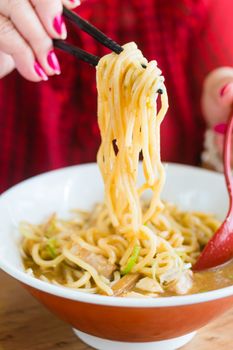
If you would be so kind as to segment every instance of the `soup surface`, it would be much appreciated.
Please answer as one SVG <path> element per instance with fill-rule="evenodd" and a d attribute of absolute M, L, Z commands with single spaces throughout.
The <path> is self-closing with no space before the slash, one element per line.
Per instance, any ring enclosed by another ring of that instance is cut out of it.
<path fill-rule="evenodd" d="M 193 285 L 188 294 L 192 294 L 200 292 L 205 292 L 213 290 L 222 288 L 233 285 L 233 262 L 232 260 L 226 264 L 220 266 L 216 268 L 194 273 L 194 280 Z"/>
<path fill-rule="evenodd" d="M 233 284 L 233 262 L 215 269 L 202 272 L 193 273 L 192 268 L 203 248 L 221 223 L 212 215 L 203 213 L 182 211 L 174 204 L 163 202 L 163 208 L 160 213 L 143 225 L 143 230 L 138 234 L 129 230 L 124 231 L 112 225 L 107 208 L 104 204 L 98 204 L 89 212 L 77 210 L 73 211 L 71 218 L 66 220 L 59 218 L 54 214 L 39 225 L 35 225 L 25 222 L 20 223 L 20 231 L 24 237 L 22 243 L 22 254 L 26 271 L 34 276 L 47 282 L 64 286 L 88 293 L 92 293 L 131 297 L 153 297 L 195 293 L 207 291 L 224 287 Z M 143 202 L 142 207 L 147 207 L 147 203 Z M 151 231 L 153 236 L 149 236 Z"/>
<path fill-rule="evenodd" d="M 209 291 L 223 288 L 229 286 L 233 285 L 233 261 L 230 262 L 221 266 L 217 268 L 204 271 L 200 272 L 193 272 L 193 284 L 190 290 L 185 294 L 192 294 L 208 292 Z M 41 273 L 42 273 L 41 269 L 32 260 L 28 258 L 24 258 L 24 265 L 26 270 L 32 269 L 34 274 L 36 278 L 41 278 Z M 45 277 L 45 279 L 52 281 L 54 277 L 54 273 L 48 269 L 42 272 Z M 63 278 L 63 274 L 58 272 L 57 279 L 58 283 L 62 284 L 63 286 L 66 282 L 65 278 Z M 174 292 L 165 291 L 165 292 L 157 296 L 163 297 L 175 295 L 179 295 Z M 140 293 L 143 294 L 141 290 Z"/>

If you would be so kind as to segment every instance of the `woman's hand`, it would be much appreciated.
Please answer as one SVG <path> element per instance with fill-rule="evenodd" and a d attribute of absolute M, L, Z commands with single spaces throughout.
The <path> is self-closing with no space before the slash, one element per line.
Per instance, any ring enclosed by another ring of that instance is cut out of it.
<path fill-rule="evenodd" d="M 231 110 L 233 106 L 233 68 L 227 67 L 223 67 L 215 70 L 210 73 L 206 78 L 204 82 L 202 98 L 202 108 L 203 114 L 209 128 L 213 128 L 217 125 L 227 122 L 227 119 Z"/>
<path fill-rule="evenodd" d="M 48 76 L 56 74 L 60 74 L 60 68 L 58 60 L 53 50 L 52 38 L 65 39 L 67 34 L 65 24 L 62 17 L 62 7 L 63 5 L 70 9 L 74 8 L 80 4 L 80 0 L 0 0 L 0 78 L 4 76 L 16 68 L 22 76 L 31 81 L 37 82 L 43 80 L 48 80 Z"/>
<path fill-rule="evenodd" d="M 202 98 L 202 111 L 207 124 L 207 132 L 205 136 L 205 149 L 202 156 L 204 163 L 208 163 L 218 170 L 222 169 L 222 155 L 223 151 L 224 135 L 226 128 L 226 124 L 231 111 L 233 111 L 233 68 L 227 67 L 219 68 L 211 72 L 206 78 L 204 82 Z"/>

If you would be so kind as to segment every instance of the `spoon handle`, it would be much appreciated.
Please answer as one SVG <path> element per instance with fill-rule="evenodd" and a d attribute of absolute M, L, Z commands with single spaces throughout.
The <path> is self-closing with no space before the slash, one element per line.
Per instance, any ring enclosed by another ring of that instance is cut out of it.
<path fill-rule="evenodd" d="M 224 172 L 225 180 L 229 197 L 229 209 L 226 217 L 222 224 L 207 244 L 192 269 L 198 271 L 210 268 L 215 267 L 224 263 L 232 259 L 233 255 L 233 180 L 231 172 L 232 135 L 233 127 L 233 109 L 230 116 L 229 116 L 227 128 L 224 140 L 224 151 L 223 156 L 224 168 Z"/>

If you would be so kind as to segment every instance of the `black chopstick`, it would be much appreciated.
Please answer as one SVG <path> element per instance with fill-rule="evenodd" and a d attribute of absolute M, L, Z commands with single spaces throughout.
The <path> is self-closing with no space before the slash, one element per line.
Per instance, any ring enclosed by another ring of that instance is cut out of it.
<path fill-rule="evenodd" d="M 97 66 L 98 63 L 100 59 L 99 57 L 89 53 L 84 50 L 81 49 L 70 44 L 65 42 L 65 41 L 54 39 L 53 42 L 54 46 L 59 49 L 68 53 L 88 63 L 93 66 Z"/>
<path fill-rule="evenodd" d="M 64 17 L 65 17 L 71 21 L 76 25 L 82 30 L 87 33 L 94 38 L 103 45 L 107 47 L 111 50 L 118 54 L 123 51 L 123 48 L 118 44 L 114 41 L 108 37 L 102 32 L 94 26 L 89 22 L 85 20 L 81 17 L 79 16 L 75 13 L 69 10 L 64 7 L 63 9 L 63 13 Z"/>
<path fill-rule="evenodd" d="M 108 37 L 102 32 L 90 23 L 79 16 L 75 13 L 63 7 L 63 14 L 68 20 L 72 22 L 76 25 L 82 30 L 87 33 L 103 45 L 111 50 L 116 53 L 119 54 L 125 49 L 113 40 Z M 55 47 L 60 49 L 96 67 L 100 59 L 100 57 L 94 55 L 89 53 L 62 40 L 54 39 L 53 42 Z M 160 87 L 157 91 L 158 94 L 163 94 L 163 91 Z M 142 64 L 142 68 L 146 68 L 146 65 Z"/>

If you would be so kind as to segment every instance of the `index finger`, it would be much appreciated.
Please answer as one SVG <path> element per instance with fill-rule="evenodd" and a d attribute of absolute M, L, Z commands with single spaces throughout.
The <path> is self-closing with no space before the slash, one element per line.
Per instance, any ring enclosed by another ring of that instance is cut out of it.
<path fill-rule="evenodd" d="M 57 38 L 61 37 L 64 41 L 67 35 L 65 24 L 62 14 L 63 9 L 63 5 L 69 9 L 72 9 L 80 5 L 80 0 L 56 0 L 52 1 L 46 0 L 42 1 L 40 0 L 30 0 L 35 9 L 40 20 L 48 34 L 53 38 Z"/>
<path fill-rule="evenodd" d="M 61 0 L 42 0 L 44 1 L 38 0 L 31 0 L 31 4 L 32 4 L 42 24 L 47 32 L 51 38 L 57 38 L 66 39 L 67 33 L 65 23 L 62 14 L 63 8 Z"/>

